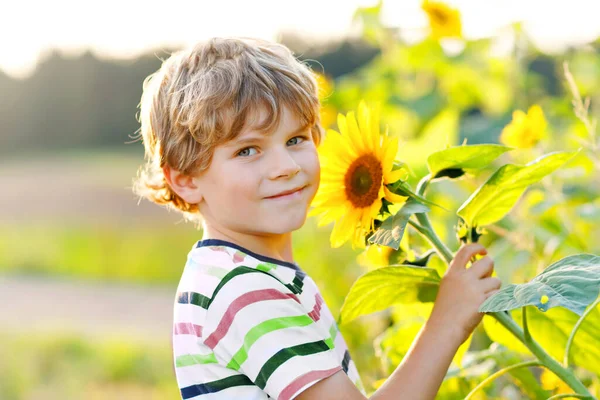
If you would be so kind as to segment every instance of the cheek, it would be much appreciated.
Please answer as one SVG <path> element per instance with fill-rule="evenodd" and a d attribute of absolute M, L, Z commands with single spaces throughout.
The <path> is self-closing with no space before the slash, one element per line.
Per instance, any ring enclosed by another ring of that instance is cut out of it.
<path fill-rule="evenodd" d="M 312 156 L 309 168 L 312 177 L 316 185 L 317 184 L 318 185 L 320 181 L 320 163 L 317 152 L 315 150 Z"/>
<path fill-rule="evenodd" d="M 255 197 L 256 189 L 256 181 L 252 179 L 253 173 L 250 168 L 223 168 L 216 174 L 212 180 L 211 185 L 212 192 L 210 196 L 212 201 L 217 207 L 221 206 L 227 208 L 237 205 L 242 207 L 243 203 L 241 200 Z"/>
<path fill-rule="evenodd" d="M 315 151 L 307 158 L 307 162 L 305 165 L 305 170 L 309 180 L 311 184 L 311 202 L 317 192 L 318 188 L 320 184 L 320 163 L 317 152 Z"/>

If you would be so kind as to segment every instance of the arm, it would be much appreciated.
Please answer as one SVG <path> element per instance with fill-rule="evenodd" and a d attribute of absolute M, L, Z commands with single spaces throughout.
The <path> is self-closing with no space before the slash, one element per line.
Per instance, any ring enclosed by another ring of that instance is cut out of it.
<path fill-rule="evenodd" d="M 493 271 L 493 262 L 489 257 L 485 257 L 474 263 L 471 268 L 466 269 L 467 262 L 476 254 L 486 254 L 485 248 L 478 244 L 471 244 L 462 247 L 457 253 L 442 281 L 431 316 L 418 335 L 402 362 L 379 389 L 372 395 L 371 399 L 378 400 L 404 399 L 417 400 L 434 399 L 444 378 L 450 364 L 459 346 L 464 342 L 479 323 L 484 315 L 477 311 L 482 302 L 500 287 L 500 280 L 490 277 Z M 319 382 L 306 390 L 296 398 L 300 400 L 317 399 L 340 399 L 354 400 L 365 399 L 343 372 L 339 372 Z"/>

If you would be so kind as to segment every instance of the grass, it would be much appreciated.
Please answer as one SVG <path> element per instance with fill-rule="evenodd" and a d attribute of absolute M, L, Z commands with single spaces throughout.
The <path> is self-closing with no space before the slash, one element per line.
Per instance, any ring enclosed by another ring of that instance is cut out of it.
<path fill-rule="evenodd" d="M 4 333 L 0 336 L 0 398 L 7 400 L 20 400 L 42 398 L 50 400 L 82 398 L 85 392 L 85 399 L 101 399 L 116 398 L 125 400 L 132 399 L 180 399 L 179 393 L 172 368 L 171 354 L 168 344 L 131 343 L 112 339 L 108 340 L 91 342 L 69 334 L 42 335 L 41 333 L 18 335 Z"/>
<path fill-rule="evenodd" d="M 178 281 L 188 253 L 199 234 L 175 227 L 158 230 L 150 224 L 117 224 L 109 222 L 82 224 L 71 221 L 60 224 L 56 223 L 6 224 L 0 225 L 0 272 L 7 274 L 27 274 L 61 276 L 91 280 L 173 284 Z"/>

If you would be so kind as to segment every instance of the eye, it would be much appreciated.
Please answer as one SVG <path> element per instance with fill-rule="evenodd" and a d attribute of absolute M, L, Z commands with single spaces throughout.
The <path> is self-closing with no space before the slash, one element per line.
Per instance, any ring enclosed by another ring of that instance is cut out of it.
<path fill-rule="evenodd" d="M 237 156 L 246 157 L 256 154 L 257 152 L 256 148 L 252 147 L 248 147 L 241 150 L 236 153 Z"/>
<path fill-rule="evenodd" d="M 296 145 L 303 142 L 303 141 L 307 140 L 307 137 L 303 136 L 297 136 L 292 138 L 286 143 L 289 145 Z"/>

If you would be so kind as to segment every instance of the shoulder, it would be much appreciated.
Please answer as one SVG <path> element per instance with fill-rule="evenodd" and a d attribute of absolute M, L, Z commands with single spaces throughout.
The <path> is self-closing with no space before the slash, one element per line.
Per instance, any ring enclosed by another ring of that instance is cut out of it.
<path fill-rule="evenodd" d="M 229 288 L 236 287 L 243 291 L 247 285 L 259 281 L 276 281 L 287 288 L 293 293 L 298 294 L 302 293 L 306 274 L 297 265 L 274 260 L 251 252 L 241 247 L 219 240 L 205 240 L 197 243 L 189 253 L 182 278 L 182 280 L 203 286 L 203 292 L 212 296 L 225 287 Z"/>

